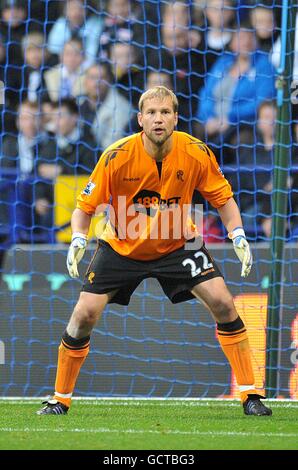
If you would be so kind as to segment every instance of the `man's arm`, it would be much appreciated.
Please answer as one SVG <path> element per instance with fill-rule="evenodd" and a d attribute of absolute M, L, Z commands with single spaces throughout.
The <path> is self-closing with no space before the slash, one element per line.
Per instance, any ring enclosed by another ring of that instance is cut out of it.
<path fill-rule="evenodd" d="M 237 204 L 234 199 L 235 198 L 230 198 L 226 203 L 226 204 L 217 209 L 221 219 L 228 232 L 232 232 L 237 226 L 237 228 L 241 228 L 243 227 L 240 212 Z"/>
<path fill-rule="evenodd" d="M 88 234 L 89 228 L 91 221 L 92 216 L 86 213 L 77 207 L 73 212 L 71 220 L 72 233 L 79 233 L 83 234 L 87 236 Z"/>
<path fill-rule="evenodd" d="M 87 247 L 88 235 L 91 219 L 96 210 L 100 204 L 107 204 L 109 200 L 111 191 L 109 185 L 110 176 L 109 171 L 109 167 L 106 163 L 107 161 L 104 152 L 92 173 L 86 186 L 77 197 L 77 206 L 72 215 L 71 221 L 72 233 L 71 243 L 68 251 L 67 262 L 68 271 L 71 277 L 79 277 L 78 264 L 81 260 Z"/>
<path fill-rule="evenodd" d="M 85 252 L 87 245 L 89 228 L 92 216 L 86 213 L 77 207 L 73 212 L 71 221 L 72 233 L 72 237 L 70 246 L 68 251 L 67 260 L 67 266 L 70 276 L 74 278 L 79 276 L 78 268 L 78 264 L 81 260 Z"/>
<path fill-rule="evenodd" d="M 246 277 L 250 272 L 253 260 L 249 245 L 246 239 L 245 233 L 243 228 L 242 221 L 240 213 L 238 206 L 233 198 L 230 198 L 224 205 L 218 208 L 218 212 L 220 216 L 223 223 L 227 229 L 229 238 L 232 240 L 235 252 L 239 259 L 242 263 L 242 267 L 241 276 Z"/>

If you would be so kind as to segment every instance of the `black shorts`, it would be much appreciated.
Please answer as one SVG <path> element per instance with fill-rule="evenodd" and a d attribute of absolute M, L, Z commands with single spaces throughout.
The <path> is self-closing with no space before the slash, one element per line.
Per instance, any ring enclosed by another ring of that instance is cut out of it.
<path fill-rule="evenodd" d="M 204 245 L 198 250 L 187 250 L 183 247 L 161 258 L 151 261 L 140 261 L 122 256 L 113 250 L 110 245 L 99 240 L 97 249 L 88 267 L 83 284 L 82 291 L 97 294 L 101 294 L 108 293 L 116 289 L 117 291 L 110 302 L 122 305 L 128 305 L 132 294 L 139 284 L 145 279 L 151 277 L 158 280 L 166 296 L 170 299 L 172 303 L 178 303 L 195 298 L 190 291 L 195 285 L 216 277 L 223 277 L 219 269 L 214 260 L 207 250 Z"/>

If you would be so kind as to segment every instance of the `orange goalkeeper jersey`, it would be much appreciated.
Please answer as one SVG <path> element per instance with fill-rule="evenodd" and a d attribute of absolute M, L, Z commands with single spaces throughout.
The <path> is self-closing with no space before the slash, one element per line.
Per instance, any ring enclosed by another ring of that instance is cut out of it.
<path fill-rule="evenodd" d="M 174 131 L 172 151 L 162 160 L 161 172 L 159 170 L 156 161 L 145 151 L 142 139 L 142 132 L 117 141 L 105 150 L 95 168 L 86 187 L 78 197 L 77 207 L 89 215 L 103 211 L 105 204 L 109 204 L 109 220 L 104 231 L 100 238 L 108 242 L 113 249 L 120 254 L 134 259 L 147 261 L 159 258 L 183 246 L 191 236 L 186 231 L 195 234 L 188 211 L 195 188 L 217 209 L 225 204 L 233 195 L 230 185 L 224 177 L 212 152 L 204 143 L 185 133 Z"/>

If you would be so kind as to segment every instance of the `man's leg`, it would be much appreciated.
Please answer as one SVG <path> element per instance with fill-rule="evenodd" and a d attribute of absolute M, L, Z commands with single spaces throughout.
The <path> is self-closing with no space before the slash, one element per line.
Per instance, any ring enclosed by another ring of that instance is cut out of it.
<path fill-rule="evenodd" d="M 72 394 L 81 368 L 89 352 L 90 335 L 92 330 L 109 300 L 110 300 L 116 291 L 106 294 L 95 294 L 87 292 L 81 292 L 78 302 L 75 307 L 67 327 L 62 337 L 61 343 L 59 347 L 57 373 L 56 372 L 55 392 L 54 396 L 38 414 L 65 414 L 70 406 Z"/>
<path fill-rule="evenodd" d="M 233 299 L 222 277 L 217 277 L 196 285 L 191 291 L 194 296 L 202 301 L 210 311 L 217 323 L 218 338 L 223 351 L 230 363 L 235 375 L 240 391 L 241 400 L 244 405 L 245 414 L 269 415 L 272 412 L 260 402 L 258 393 L 255 388 L 254 381 L 254 376 L 251 359 L 251 355 L 248 338 L 245 326 L 238 314 L 234 305 Z M 251 407 L 249 401 L 254 402 Z"/>

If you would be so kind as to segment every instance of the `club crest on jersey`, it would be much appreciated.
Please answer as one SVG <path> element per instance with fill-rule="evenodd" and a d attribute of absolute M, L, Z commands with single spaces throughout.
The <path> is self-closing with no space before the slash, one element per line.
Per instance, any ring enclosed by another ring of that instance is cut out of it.
<path fill-rule="evenodd" d="M 92 192 L 96 185 L 96 184 L 91 182 L 90 180 L 83 191 L 83 194 L 85 194 L 89 196 Z"/>
<path fill-rule="evenodd" d="M 182 181 L 183 183 L 184 181 L 184 171 L 182 170 L 178 170 L 176 174 L 178 180 Z"/>

